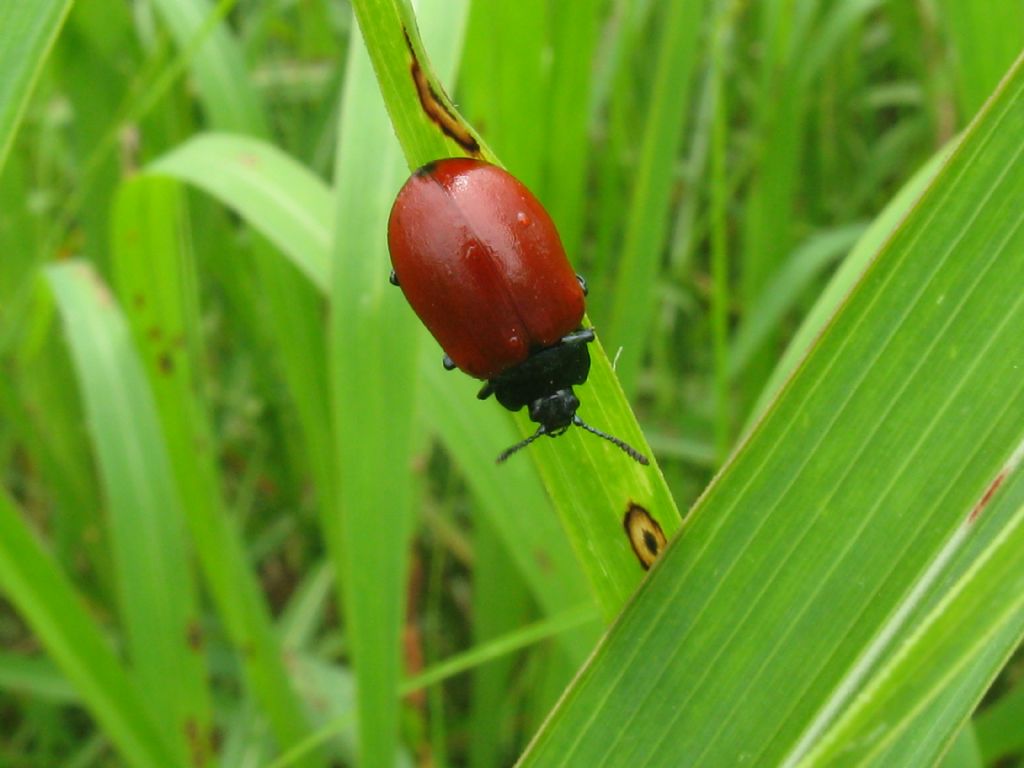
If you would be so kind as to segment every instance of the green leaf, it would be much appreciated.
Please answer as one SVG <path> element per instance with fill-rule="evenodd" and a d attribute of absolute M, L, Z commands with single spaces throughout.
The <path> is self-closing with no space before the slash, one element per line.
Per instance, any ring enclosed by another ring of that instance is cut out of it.
<path fill-rule="evenodd" d="M 976 703 L 1024 637 L 1024 570 L 1021 566 L 1021 554 L 1024 550 L 1024 477 L 1018 473 L 1015 481 L 985 513 L 984 526 L 992 530 L 976 532 L 965 526 L 946 546 L 948 553 L 963 549 L 956 563 L 942 570 L 959 571 L 942 586 L 942 595 L 925 615 L 912 621 L 912 627 L 847 711 L 821 736 L 817 745 L 801 762 L 805 765 L 839 766 L 850 765 L 933 765 L 969 717 Z M 942 552 L 935 562 L 937 571 L 946 563 Z"/>
<path fill-rule="evenodd" d="M 390 267 L 384 239 L 391 202 L 408 173 L 398 143 L 389 139 L 390 128 L 367 52 L 360 40 L 352 42 L 343 93 L 336 168 L 335 226 L 329 294 L 331 311 L 329 348 L 337 484 L 336 507 L 322 522 L 336 570 L 357 685 L 360 762 L 367 765 L 391 765 L 398 750 L 399 699 L 396 694 L 402 677 L 402 635 L 405 622 L 410 537 L 413 529 L 414 479 L 407 467 L 413 447 L 418 347 L 422 333 L 415 318 L 387 279 Z M 446 3 L 446 17 L 436 12 L 441 2 L 420 4 L 431 24 L 423 24 L 423 37 L 446 54 L 439 69 L 453 72 L 459 51 L 456 34 L 466 5 Z"/>
<path fill-rule="evenodd" d="M 546 64 L 551 56 L 548 128 L 542 136 L 539 151 L 547 154 L 546 171 L 539 193 L 554 221 L 570 259 L 578 263 L 586 220 L 585 210 L 588 199 L 588 169 L 592 153 L 588 142 L 589 110 L 593 88 L 591 81 L 596 49 L 600 38 L 600 3 L 555 3 L 547 6 L 551 14 L 551 40 L 550 53 L 546 48 L 541 51 L 542 62 Z M 533 109 L 518 116 L 521 122 L 533 120 Z"/>
<path fill-rule="evenodd" d="M 305 448 L 322 504 L 327 506 L 331 487 L 330 466 L 330 437 L 326 409 L 327 393 L 325 387 L 323 309 L 315 292 L 262 241 L 256 241 L 254 263 L 266 320 L 261 330 L 277 354 L 278 369 L 287 382 L 288 392 L 298 414 Z M 263 136 L 269 133 L 263 107 L 247 70 L 241 46 L 221 19 L 235 0 L 221 0 L 215 8 L 205 0 L 154 0 L 184 56 L 190 56 L 201 99 L 214 129 Z M 240 264 L 234 268 L 239 275 L 243 269 Z"/>
<path fill-rule="evenodd" d="M 793 310 L 801 294 L 820 274 L 848 251 L 866 230 L 864 224 L 856 223 L 835 230 L 822 233 L 808 240 L 790 254 L 741 322 L 730 345 L 728 370 L 730 378 L 738 377 L 750 357 L 768 334 L 777 332 L 780 324 L 786 313 Z"/>
<path fill-rule="evenodd" d="M 985 763 L 982 757 L 975 731 L 971 724 L 967 723 L 961 730 L 954 742 L 939 763 L 940 768 L 983 768 Z"/>
<path fill-rule="evenodd" d="M 347 66 L 336 168 L 335 232 L 329 293 L 331 309 L 329 355 L 337 478 L 336 507 L 325 515 L 321 525 L 335 566 L 356 683 L 361 764 L 385 766 L 394 762 L 398 744 L 399 702 L 395 694 L 401 679 L 401 634 L 405 616 L 405 599 L 413 505 L 413 479 L 406 466 L 413 446 L 416 344 L 418 336 L 412 319 L 391 293 L 383 234 L 391 200 L 405 174 L 401 155 L 393 141 L 380 142 L 387 133 L 387 119 L 375 87 L 369 60 L 360 41 L 353 41 Z M 365 386 L 366 379 L 377 383 L 372 389 Z"/>
<path fill-rule="evenodd" d="M 227 134 L 205 134 L 192 139 L 151 163 L 146 171 L 189 183 L 213 196 L 243 217 L 249 224 L 288 257 L 289 264 L 260 239 L 256 244 L 256 268 L 265 307 L 260 307 L 269 317 L 267 332 L 277 352 L 302 424 L 308 457 L 323 506 L 329 504 L 330 481 L 330 431 L 326 416 L 326 383 L 322 350 L 324 333 L 321 317 L 323 310 L 316 288 L 322 293 L 327 287 L 331 215 L 329 189 L 314 175 L 283 152 L 262 140 Z M 244 269 L 240 264 L 231 271 Z"/>
<path fill-rule="evenodd" d="M 0 653 L 0 688 L 24 694 L 42 700 L 47 700 L 62 704 L 82 704 L 75 688 L 50 660 L 42 656 L 32 656 L 16 653 Z"/>
<path fill-rule="evenodd" d="M 0 489 L 0 588 L 21 614 L 74 686 L 85 705 L 127 762 L 140 768 L 177 765 L 180 761 L 165 739 L 166 733 L 159 729 L 138 688 L 115 656 L 108 642 L 57 565 L 42 548 L 5 490 Z"/>
<path fill-rule="evenodd" d="M 982 105 L 1024 46 L 1024 6 L 1017 0 L 989 0 L 983 4 L 964 2 L 960 0 L 941 0 L 938 4 L 939 18 L 952 49 L 956 64 L 953 70 L 958 93 L 960 110 L 967 117 L 972 116 Z"/>
<path fill-rule="evenodd" d="M 822 64 L 830 58 L 841 59 L 832 49 L 858 39 L 848 31 L 859 29 L 877 4 L 877 0 L 846 0 L 842 2 L 794 4 L 772 0 L 757 5 L 752 44 L 761 49 L 762 62 L 757 73 L 751 130 L 744 140 L 752 145 L 750 180 L 745 183 L 741 228 L 737 290 L 740 305 L 754 307 L 796 242 L 797 207 L 817 194 L 806 168 L 809 164 L 812 123 L 809 114 L 819 91 L 829 89 L 822 81 Z M 742 381 L 744 410 L 762 390 L 764 382 L 777 361 L 771 347 L 778 343 L 778 332 L 767 336 L 752 356 Z"/>
<path fill-rule="evenodd" d="M 324 291 L 327 285 L 329 230 L 331 199 L 328 189 L 306 168 L 278 149 L 263 141 L 234 135 L 210 133 L 195 137 L 151 163 L 146 169 L 151 173 L 164 174 L 193 185 L 228 205 L 285 254 L 319 290 Z"/>
<path fill-rule="evenodd" d="M 937 152 L 899 191 L 870 225 L 844 260 L 804 319 L 772 373 L 748 419 L 748 426 L 753 424 L 761 416 L 814 344 L 825 326 L 841 305 L 882 247 L 931 183 L 958 145 L 955 139 Z"/>
<path fill-rule="evenodd" d="M 192 569 L 186 546 L 183 513 L 152 395 L 126 325 L 112 295 L 86 263 L 70 262 L 49 267 L 47 271 L 63 320 L 83 399 L 108 507 L 109 537 L 117 573 L 118 602 L 130 656 L 139 684 L 148 692 L 146 701 L 152 715 L 168 725 L 179 763 L 206 752 L 209 735 L 209 704 Z"/>
<path fill-rule="evenodd" d="M 408 693 L 435 684 L 440 681 L 541 641 L 576 628 L 582 625 L 597 621 L 599 617 L 593 605 L 584 605 L 575 607 L 550 619 L 532 625 L 522 626 L 502 636 L 480 644 L 470 651 L 450 658 L 426 670 L 403 684 L 402 691 Z"/>
<path fill-rule="evenodd" d="M 493 456 L 493 444 L 510 444 L 517 439 L 513 425 L 498 408 L 470 408 L 479 385 L 470 379 L 444 370 L 434 348 L 421 356 L 419 369 L 423 384 L 423 410 L 427 419 L 459 466 L 490 525 L 499 537 L 508 556 L 517 566 L 534 599 L 550 617 L 594 599 L 571 549 L 532 466 L 523 462 L 511 462 L 496 466 Z M 583 663 L 597 639 L 595 633 L 566 633 L 562 638 L 576 666 Z"/>
<path fill-rule="evenodd" d="M 302 427 L 301 434 L 317 487 L 325 500 L 329 491 L 329 434 L 327 428 L 325 378 L 321 351 L 323 347 L 322 308 L 313 291 L 260 240 L 254 244 L 256 278 L 263 287 L 262 297 L 266 322 L 260 329 L 269 340 L 280 361 L 278 369 L 285 379 Z M 154 0 L 155 6 L 170 29 L 183 57 L 190 61 L 202 104 L 214 129 L 265 137 L 270 132 L 263 106 L 247 68 L 241 45 L 223 19 L 236 0 L 221 0 L 215 7 L 205 0 Z"/>
<path fill-rule="evenodd" d="M 221 0 L 216 7 L 205 0 L 151 0 L 154 6 L 171 32 L 180 50 L 187 52 L 203 104 L 209 114 L 210 121 L 216 130 L 251 133 L 264 136 L 268 131 L 261 106 L 246 71 L 242 51 L 221 19 L 235 0 Z"/>
<path fill-rule="evenodd" d="M 615 293 L 605 335 L 610 345 L 624 345 L 617 370 L 627 392 L 633 392 L 646 348 L 646 340 L 657 310 L 657 303 L 651 300 L 651 288 L 655 281 L 667 236 L 670 197 L 675 180 L 676 160 L 685 132 L 694 73 L 698 59 L 700 35 L 707 13 L 704 0 L 668 4 L 660 32 L 653 97 L 645 119 L 639 162 L 634 178 L 625 238 L 615 280 Z"/>
<path fill-rule="evenodd" d="M 0 172 L 3 167 L 34 84 L 72 5 L 71 0 L 39 0 L 31 3 L 7 2 L 0 6 L 0 111 Z"/>
<path fill-rule="evenodd" d="M 290 684 L 281 646 L 274 634 L 259 582 L 250 567 L 246 547 L 221 498 L 221 479 L 217 471 L 219 451 L 207 414 L 209 406 L 197 394 L 202 390 L 191 361 L 202 360 L 198 303 L 194 278 L 195 265 L 187 244 L 185 215 L 180 184 L 165 178 L 140 175 L 121 186 L 114 211 L 112 264 L 118 289 L 154 394 L 176 485 L 204 575 L 248 681 L 267 716 L 279 744 L 285 748 L 304 738 L 310 730 L 299 701 Z"/>
<path fill-rule="evenodd" d="M 975 537 L 986 537 L 985 551 L 1014 530 L 977 527 L 973 513 L 995 480 L 1016 465 L 1007 462 L 1024 438 L 1024 349 L 1019 340 L 1024 321 L 1024 211 L 1018 203 L 1024 194 L 1024 68 L 1018 64 L 923 197 L 886 243 L 803 364 L 693 512 L 684 534 L 667 552 L 528 750 L 523 765 L 673 765 L 682 755 L 695 764 L 776 763 L 799 760 L 871 684 L 878 667 L 915 630 L 911 621 L 926 600 L 937 600 L 953 587 L 943 560 Z M 924 736 L 941 745 L 954 731 Z"/>
<path fill-rule="evenodd" d="M 369 53 L 378 85 L 392 125 L 410 168 L 415 168 L 438 158 L 473 154 L 472 143 L 477 144 L 480 152 L 490 155 L 482 140 L 461 117 L 448 97 L 425 51 L 424 42 L 410 3 L 399 0 L 354 0 L 352 7 L 358 21 L 360 34 Z M 420 20 L 438 24 L 451 42 L 451 47 L 430 46 L 447 58 L 460 51 L 465 15 L 461 2 L 452 8 L 433 10 L 433 6 L 419 5 Z M 435 118 L 441 113 L 434 111 L 434 118 L 423 109 L 419 90 L 432 91 L 432 99 L 465 134 L 466 147 L 450 138 Z M 421 78 L 419 82 L 412 76 L 413 50 Z M 453 73 L 458 55 L 451 63 Z"/>
<path fill-rule="evenodd" d="M 1018 680 L 1014 688 L 984 710 L 975 718 L 977 737 L 983 753 L 985 764 L 990 764 L 1005 756 L 1024 751 L 1024 685 Z"/>

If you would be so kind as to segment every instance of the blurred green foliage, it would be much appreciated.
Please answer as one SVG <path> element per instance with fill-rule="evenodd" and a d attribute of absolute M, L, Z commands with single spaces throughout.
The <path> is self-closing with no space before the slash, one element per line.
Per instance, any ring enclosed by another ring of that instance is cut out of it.
<path fill-rule="evenodd" d="M 554 506 L 603 497 L 597 481 L 571 479 L 540 445 L 539 473 L 527 459 L 496 470 L 489 459 L 518 434 L 495 405 L 475 402 L 473 381 L 440 371 L 438 351 L 387 285 L 383 217 L 407 169 L 384 113 L 351 7 L 331 0 L 87 0 L 0 5 L 0 691 L 0 765 L 352 765 L 360 748 L 367 764 L 504 765 L 514 761 L 593 648 L 608 618 L 642 577 L 609 510 L 610 533 L 563 532 L 542 482 L 569 490 Z M 553 213 L 574 265 L 590 282 L 588 310 L 680 510 L 689 507 L 735 446 L 790 339 L 858 238 L 909 179 L 967 125 L 1024 47 L 1024 4 L 1017 0 L 835 0 L 525 1 L 419 2 L 422 43 L 463 116 Z M 982 764 L 1023 757 L 1024 704 L 1019 660 L 1000 677 L 976 730 Z M 402 682 L 464 652 L 471 672 L 410 691 Z M 603 587 L 594 574 L 604 562 L 612 575 Z"/>

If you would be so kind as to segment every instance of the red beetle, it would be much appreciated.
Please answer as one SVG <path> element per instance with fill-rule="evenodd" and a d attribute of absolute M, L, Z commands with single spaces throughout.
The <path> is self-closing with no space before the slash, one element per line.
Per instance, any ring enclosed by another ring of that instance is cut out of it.
<path fill-rule="evenodd" d="M 535 433 L 499 455 L 499 462 L 542 435 L 557 436 L 574 424 L 614 443 L 643 465 L 648 459 L 622 441 L 585 424 L 576 413 L 579 404 L 572 387 L 586 381 L 591 363 L 587 344 L 595 339 L 594 330 L 580 327 L 585 308 L 586 283 L 573 272 L 551 217 L 524 185 L 501 168 L 468 157 L 433 161 L 415 171 L 399 192 L 389 217 L 388 240 L 393 269 L 391 282 L 400 285 L 410 305 L 445 351 L 444 365 L 487 381 L 477 397 L 484 399 L 491 395 L 512 412 L 528 405 L 530 418 L 540 425 Z"/>

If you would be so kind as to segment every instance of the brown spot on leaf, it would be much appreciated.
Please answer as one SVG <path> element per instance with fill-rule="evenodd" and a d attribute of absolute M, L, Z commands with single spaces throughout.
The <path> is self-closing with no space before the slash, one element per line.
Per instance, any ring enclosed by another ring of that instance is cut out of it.
<path fill-rule="evenodd" d="M 161 372 L 166 375 L 170 375 L 174 369 L 174 362 L 172 356 L 166 351 L 160 354 L 157 360 L 158 367 Z"/>
<path fill-rule="evenodd" d="M 202 627 L 196 619 L 192 619 L 188 624 L 186 630 L 186 641 L 190 650 L 197 653 L 201 651 L 203 647 L 203 634 Z"/>
<path fill-rule="evenodd" d="M 548 552 L 538 549 L 534 551 L 534 560 L 541 571 L 545 573 L 551 573 L 554 567 Z"/>
<path fill-rule="evenodd" d="M 646 570 L 650 568 L 665 548 L 667 541 L 662 529 L 658 522 L 653 518 L 645 508 L 634 502 L 629 502 L 623 521 L 623 525 L 633 550 L 642 566 Z"/>
<path fill-rule="evenodd" d="M 988 505 L 991 500 L 1004 481 L 1007 474 L 1005 470 L 998 474 L 990 484 L 981 498 L 972 510 L 968 518 L 969 523 L 975 522 L 982 512 Z"/>
<path fill-rule="evenodd" d="M 202 737 L 201 730 L 195 718 L 190 717 L 185 722 L 184 727 L 184 731 L 189 750 L 190 764 L 199 768 L 207 764 L 208 755 L 207 740 Z"/>
<path fill-rule="evenodd" d="M 467 125 L 454 111 L 447 96 L 437 91 L 432 84 L 429 77 L 420 64 L 407 29 L 402 29 L 411 59 L 410 70 L 423 111 L 443 132 L 471 155 L 478 155 L 480 151 L 479 143 Z"/>

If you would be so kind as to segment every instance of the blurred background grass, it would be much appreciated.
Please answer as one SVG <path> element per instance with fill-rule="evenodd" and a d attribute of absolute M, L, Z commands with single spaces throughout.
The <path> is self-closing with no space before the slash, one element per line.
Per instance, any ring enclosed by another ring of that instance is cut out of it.
<path fill-rule="evenodd" d="M 369 457 L 383 507 L 392 488 L 413 497 L 414 519 L 376 525 L 384 558 L 359 584 L 395 583 L 408 600 L 388 635 L 410 678 L 457 654 L 471 652 L 465 673 L 404 696 L 381 749 L 399 741 L 405 763 L 487 766 L 511 762 L 592 647 L 601 629 L 593 599 L 527 462 L 494 472 L 484 464 L 514 434 L 495 408 L 477 417 L 471 383 L 440 374 L 436 348 L 423 342 L 424 365 L 403 364 L 398 382 L 386 363 L 345 368 L 346 321 L 311 284 L 276 252 L 287 246 L 253 230 L 217 202 L 160 179 L 129 177 L 198 134 L 219 130 L 267 140 L 329 185 L 345 151 L 363 154 L 367 174 L 392 174 L 395 149 L 379 127 L 353 149 L 339 149 L 366 125 L 351 78 L 359 63 L 352 10 L 329 0 L 205 2 L 91 0 L 74 4 L 43 66 L 0 176 L 0 507 L 40 533 L 61 581 L 28 580 L 16 593 L 54 609 L 51 635 L 0 595 L 0 765 L 144 765 L 168 754 L 181 763 L 263 764 L 291 748 L 286 764 L 353 759 L 352 634 L 335 584 L 352 556 L 334 513 L 346 449 Z M 832 272 L 895 192 L 969 121 L 1024 45 L 1024 2 L 919 0 L 594 2 L 476 0 L 421 9 L 424 40 L 462 113 L 553 213 L 574 265 L 590 282 L 588 308 L 681 509 L 688 507 L 732 448 L 794 331 Z M 410 393 L 394 415 L 398 446 L 361 425 L 357 442 L 331 428 L 330 400 L 396 388 Z M 143 690 L 149 715 L 166 735 L 143 748 L 149 726 L 118 720 L 129 704 L 102 703 L 54 650 L 61 636 L 105 691 L 119 690 L 120 657 Z M 1024 752 L 1024 738 L 1008 745 L 997 717 L 1024 724 L 1018 666 L 1010 665 L 976 731 L 987 761 Z M 32 573 L 27 554 L 21 572 L 12 556 L 3 589 L 15 595 L 15 573 Z M 381 346 L 412 345 L 411 331 L 397 329 Z M 340 302 L 348 275 L 336 272 L 328 285 Z M 87 612 L 70 620 L 66 600 Z"/>

